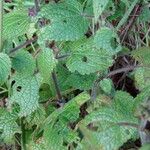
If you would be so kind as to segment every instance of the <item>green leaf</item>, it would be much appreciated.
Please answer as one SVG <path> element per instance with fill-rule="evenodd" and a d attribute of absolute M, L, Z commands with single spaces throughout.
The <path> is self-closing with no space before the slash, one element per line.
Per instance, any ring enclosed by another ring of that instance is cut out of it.
<path fill-rule="evenodd" d="M 150 12 L 150 10 L 148 6 L 145 6 L 142 10 L 141 14 L 140 12 L 139 20 L 142 22 L 149 22 L 150 18 L 150 14 L 149 16 Z"/>
<path fill-rule="evenodd" d="M 132 53 L 132 55 L 134 58 L 135 59 L 140 63 L 138 64 L 140 64 L 144 67 L 141 67 L 137 68 L 134 72 L 135 81 L 136 87 L 140 90 L 141 90 L 147 87 L 148 86 L 150 86 L 150 61 L 149 62 L 150 58 L 149 56 L 150 54 L 150 48 L 148 47 L 143 47 L 141 48 L 140 48 L 136 50 L 135 49 Z"/>
<path fill-rule="evenodd" d="M 137 129 L 133 126 L 138 123 L 138 119 L 137 119 L 133 116 L 134 100 L 128 93 L 120 91 L 118 91 L 115 96 L 114 101 L 113 99 L 112 105 L 104 106 L 103 106 L 96 111 L 86 116 L 84 120 L 79 123 L 79 127 L 83 135 L 84 136 L 82 141 L 80 147 L 84 150 L 84 144 L 89 145 L 89 147 L 93 146 L 93 149 L 97 150 L 101 148 L 107 150 L 113 149 L 117 149 L 130 139 L 135 139 L 137 134 Z M 90 126 L 87 128 L 88 125 L 92 125 Z M 92 139 L 94 140 L 89 140 Z"/>
<path fill-rule="evenodd" d="M 96 98 L 93 102 L 92 105 L 89 106 L 86 111 L 89 113 L 93 112 L 94 111 L 99 109 L 100 108 L 102 107 L 100 106 L 106 106 L 111 104 L 112 102 L 112 95 L 108 96 L 105 94 L 99 94 L 99 96 L 98 94 Z"/>
<path fill-rule="evenodd" d="M 136 96 L 135 100 L 136 102 L 134 106 L 134 111 L 138 111 L 137 110 L 141 104 L 147 101 L 150 96 L 150 86 L 146 86 L 148 87 L 143 88 L 140 93 Z"/>
<path fill-rule="evenodd" d="M 19 73 L 25 74 L 29 74 L 32 75 L 34 73 L 36 66 L 35 60 L 29 52 L 27 51 L 21 50 L 23 51 L 20 51 L 16 53 L 15 54 L 12 58 L 12 68 L 13 68 Z"/>
<path fill-rule="evenodd" d="M 109 2 L 109 0 L 93 0 L 93 8 L 95 20 L 96 22 L 101 14 L 102 14 L 106 7 Z"/>
<path fill-rule="evenodd" d="M 138 89 L 141 90 L 149 86 L 150 86 L 150 69 L 148 68 L 140 67 L 136 69 L 134 73 L 135 80 L 135 84 Z"/>
<path fill-rule="evenodd" d="M 44 107 L 41 106 L 30 115 L 26 117 L 26 121 L 28 122 L 28 126 L 31 127 L 34 125 L 37 125 L 39 127 L 43 122 L 46 118 L 46 113 Z"/>
<path fill-rule="evenodd" d="M 81 75 L 78 73 L 74 73 L 72 74 L 68 77 L 66 82 L 71 86 L 77 89 L 84 90 L 88 90 L 92 88 L 93 84 L 94 80 L 95 82 L 96 76 L 95 74 L 85 75 Z"/>
<path fill-rule="evenodd" d="M 27 149 L 30 150 L 47 150 L 46 144 L 43 138 L 41 138 L 37 140 L 36 143 L 33 141 L 28 141 L 31 142 L 27 145 Z"/>
<path fill-rule="evenodd" d="M 130 2 L 127 0 L 121 0 L 128 8 L 130 6 Z"/>
<path fill-rule="evenodd" d="M 72 130 L 68 127 L 67 127 L 65 123 L 61 121 L 57 121 L 59 122 L 55 125 L 55 127 L 50 124 L 49 127 L 45 128 L 44 137 L 45 141 L 46 139 L 47 146 L 50 150 L 51 147 L 53 150 L 67 150 L 68 143 L 69 144 L 70 144 L 77 141 L 78 137 L 76 132 Z M 63 145 L 64 142 L 67 142 L 67 146 Z"/>
<path fill-rule="evenodd" d="M 1 85 L 6 81 L 8 77 L 11 72 L 11 63 L 10 59 L 8 55 L 3 53 L 0 53 L 0 85 Z"/>
<path fill-rule="evenodd" d="M 88 39 L 86 40 L 82 40 L 75 42 L 71 44 L 70 43 L 70 48 L 72 51 L 71 50 L 71 55 L 68 59 L 66 64 L 69 70 L 72 72 L 78 71 L 79 73 L 83 75 L 87 74 L 94 73 L 97 71 L 105 71 L 108 67 L 112 65 L 113 61 L 111 53 L 103 49 L 95 49 L 93 41 L 93 39 Z"/>
<path fill-rule="evenodd" d="M 71 88 L 73 88 L 83 90 L 88 90 L 92 88 L 93 83 L 96 78 L 96 75 L 94 74 L 86 75 L 82 75 L 76 72 L 75 73 L 71 73 L 66 67 L 59 63 L 57 66 L 57 70 L 56 71 L 57 73 L 58 83 L 60 87 L 61 91 L 66 91 L 70 89 Z"/>
<path fill-rule="evenodd" d="M 54 96 L 52 90 L 51 92 L 51 88 L 49 84 L 48 84 L 45 83 L 41 84 L 39 92 L 40 99 L 39 97 L 39 102 L 43 102 L 48 100 L 49 99 L 53 96 Z"/>
<path fill-rule="evenodd" d="M 15 82 L 12 87 L 12 96 L 11 96 L 9 101 L 10 103 L 10 105 L 14 103 L 15 103 L 19 104 L 20 108 L 19 116 L 25 116 L 29 115 L 38 108 L 39 90 L 41 79 L 39 75 L 39 74 L 35 76 L 25 76 L 21 74 L 17 74 L 14 78 L 11 79 L 13 84 L 13 82 Z"/>
<path fill-rule="evenodd" d="M 141 64 L 145 66 L 150 66 L 150 47 L 142 47 L 136 50 L 132 51 L 132 56 Z"/>
<path fill-rule="evenodd" d="M 121 50 L 121 46 L 120 45 L 116 47 L 114 46 L 116 45 L 115 40 L 119 42 L 117 34 L 111 29 L 106 27 L 104 27 L 100 29 L 96 32 L 96 34 L 94 38 L 94 42 L 96 46 L 96 48 L 100 49 L 104 49 L 110 53 L 113 54 L 115 54 Z"/>
<path fill-rule="evenodd" d="M 150 121 L 150 102 L 149 97 L 147 97 L 141 100 L 142 101 L 137 101 L 135 107 L 136 105 L 136 109 L 134 114 L 139 118 L 142 118 L 140 117 L 144 116 L 144 119 L 148 121 Z M 138 99 L 136 98 L 136 100 L 140 100 Z"/>
<path fill-rule="evenodd" d="M 0 108 L 0 132 L 2 133 L 0 137 L 0 139 L 3 139 L 4 141 L 9 143 L 10 142 L 13 140 L 13 137 L 15 133 L 20 133 L 20 129 L 16 122 L 17 118 L 17 115 L 13 112 L 9 112 L 5 109 L 4 108 Z"/>
<path fill-rule="evenodd" d="M 107 94 L 111 94 L 113 88 L 113 84 L 111 79 L 102 79 L 104 80 L 100 81 L 100 86 L 103 91 Z"/>
<path fill-rule="evenodd" d="M 80 110 L 80 106 L 91 98 L 90 97 L 86 92 L 80 94 L 67 103 L 63 108 L 60 108 L 55 111 L 46 119 L 46 123 L 43 124 L 46 125 L 44 129 L 44 139 L 45 139 L 48 146 L 48 148 L 50 148 L 54 150 L 67 150 L 67 146 L 66 148 L 63 144 L 65 141 L 67 144 L 71 144 L 73 142 L 77 142 L 78 138 L 78 137 L 77 133 L 73 130 L 71 129 L 70 124 L 75 122 L 79 117 Z"/>
<path fill-rule="evenodd" d="M 82 12 L 81 5 L 75 0 L 71 1 L 66 0 L 65 2 L 58 2 L 57 4 L 53 3 L 50 4 L 43 7 L 40 12 L 40 16 L 46 18 L 50 20 L 50 24 L 41 30 L 41 38 L 49 40 L 62 41 L 70 41 L 76 40 L 84 36 L 84 35 L 88 28 L 88 24 L 87 19 L 82 16 Z"/>
<path fill-rule="evenodd" d="M 57 61 L 54 56 L 53 51 L 52 49 L 45 49 L 41 51 L 37 58 L 38 67 L 39 71 L 43 78 L 43 80 L 47 82 L 49 80 L 51 73 L 56 66 Z"/>
<path fill-rule="evenodd" d="M 82 5 L 85 5 L 83 6 L 84 8 L 84 13 L 90 16 L 91 15 L 92 17 L 94 12 L 93 9 L 93 0 L 88 0 L 86 1 L 82 1 Z"/>
<path fill-rule="evenodd" d="M 70 77 L 71 73 L 66 67 L 67 66 L 63 65 L 63 63 L 59 62 L 56 69 L 58 81 L 58 83 L 60 87 L 61 91 L 65 91 L 69 89 L 70 89 L 70 87 L 68 79 Z"/>
<path fill-rule="evenodd" d="M 44 125 L 47 125 L 51 123 L 51 122 L 55 122 L 57 119 L 57 117 L 63 118 L 64 116 L 67 120 L 66 123 L 68 123 L 68 121 L 74 122 L 72 121 L 74 121 L 78 118 L 80 110 L 79 111 L 80 106 L 84 104 L 84 103 L 90 99 L 90 95 L 85 92 L 84 92 L 80 94 L 71 100 L 62 108 L 60 108 L 55 111 L 48 117 L 44 123 Z M 75 110 L 77 111 L 72 111 Z"/>
<path fill-rule="evenodd" d="M 144 76 L 145 69 L 141 67 L 139 68 L 137 68 L 134 72 L 135 84 L 138 89 L 143 89 L 145 87 L 145 83 L 144 79 L 145 81 Z M 146 81 L 146 83 L 147 83 L 147 82 Z"/>
<path fill-rule="evenodd" d="M 28 31 L 30 23 L 30 19 L 28 15 L 28 12 L 24 10 L 16 10 L 14 11 L 13 11 L 4 15 L 4 21 L 3 25 L 4 29 L 3 31 L 4 35 L 4 39 L 13 39 L 24 34 Z"/>

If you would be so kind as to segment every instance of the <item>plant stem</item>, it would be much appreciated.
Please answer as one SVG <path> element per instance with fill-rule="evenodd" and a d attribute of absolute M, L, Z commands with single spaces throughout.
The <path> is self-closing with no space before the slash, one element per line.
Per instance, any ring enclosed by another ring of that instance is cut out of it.
<path fill-rule="evenodd" d="M 21 118 L 21 132 L 22 130 L 21 139 L 21 148 L 22 150 L 26 150 L 25 139 L 25 131 L 24 122 L 24 118 Z"/>
<path fill-rule="evenodd" d="M 60 89 L 58 85 L 57 77 L 55 71 L 52 72 L 52 77 L 54 84 L 57 95 L 58 99 L 58 102 L 63 103 L 63 98 L 61 94 Z"/>
<path fill-rule="evenodd" d="M 0 95 L 1 94 L 8 92 L 8 90 L 3 90 L 5 91 L 0 91 Z"/>
<path fill-rule="evenodd" d="M 119 69 L 112 71 L 109 73 L 108 74 L 106 77 L 107 77 L 107 78 L 120 73 L 127 72 L 134 70 L 137 66 L 127 66 L 127 67 Z"/>
<path fill-rule="evenodd" d="M 124 122 L 120 122 L 118 123 L 117 124 L 117 125 L 122 126 L 127 126 L 139 129 L 139 125 L 134 123 Z"/>
<path fill-rule="evenodd" d="M 39 4 L 40 4 L 39 0 L 34 0 L 35 6 L 35 8 L 36 16 L 37 14 L 40 10 Z"/>
<path fill-rule="evenodd" d="M 3 29 L 3 0 L 0 0 L 0 52 L 2 52 L 2 45 L 3 41 L 2 39 L 2 35 L 3 31 L 2 33 Z"/>
<path fill-rule="evenodd" d="M 17 51 L 22 48 L 23 48 L 32 43 L 36 41 L 37 39 L 37 37 L 36 37 L 32 39 L 31 39 L 20 45 L 12 49 L 11 49 L 9 53 L 11 54 Z"/>

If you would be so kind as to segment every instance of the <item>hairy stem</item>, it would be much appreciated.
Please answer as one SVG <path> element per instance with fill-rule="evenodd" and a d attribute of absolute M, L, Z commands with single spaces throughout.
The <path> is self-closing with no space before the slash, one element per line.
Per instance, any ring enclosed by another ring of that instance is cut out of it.
<path fill-rule="evenodd" d="M 3 41 L 2 37 L 3 31 L 3 0 L 0 0 L 0 52 L 2 52 L 2 45 Z"/>
<path fill-rule="evenodd" d="M 58 99 L 60 103 L 63 103 L 63 98 L 61 94 L 60 89 L 58 84 L 57 77 L 55 71 L 52 72 L 52 77 L 56 91 Z"/>
<path fill-rule="evenodd" d="M 25 139 L 25 131 L 24 122 L 24 118 L 21 118 L 21 132 L 22 130 L 21 137 L 21 148 L 22 150 L 26 150 Z"/>
<path fill-rule="evenodd" d="M 39 7 L 40 1 L 38 0 L 34 0 L 35 5 L 35 9 L 36 15 L 40 10 L 40 5 Z"/>
<path fill-rule="evenodd" d="M 36 37 L 32 39 L 31 39 L 20 45 L 12 49 L 11 49 L 9 53 L 11 54 L 21 49 L 22 48 L 23 48 L 32 43 L 36 41 L 37 39 L 37 37 Z"/>

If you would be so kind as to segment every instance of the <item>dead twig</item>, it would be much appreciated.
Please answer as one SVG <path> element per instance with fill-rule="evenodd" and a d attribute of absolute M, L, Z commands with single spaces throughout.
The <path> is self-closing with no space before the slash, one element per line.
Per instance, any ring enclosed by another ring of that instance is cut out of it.
<path fill-rule="evenodd" d="M 128 20 L 129 20 L 127 24 L 125 24 L 122 31 L 121 32 L 120 34 L 119 32 L 121 41 L 122 44 L 125 39 L 130 29 L 131 29 L 137 18 L 141 12 L 142 8 L 141 4 L 137 4 L 134 9 L 133 12 L 130 16 Z"/>

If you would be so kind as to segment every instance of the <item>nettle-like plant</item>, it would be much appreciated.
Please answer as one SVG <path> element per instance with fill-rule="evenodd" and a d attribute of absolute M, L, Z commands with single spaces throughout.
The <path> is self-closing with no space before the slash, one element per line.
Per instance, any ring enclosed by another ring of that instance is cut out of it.
<path fill-rule="evenodd" d="M 150 93 L 150 70 L 149 25 L 150 13 L 147 0 L 117 0 L 65 0 L 53 1 L 27 0 L 1 1 L 0 2 L 1 9 L 0 20 L 1 33 L 0 38 L 0 107 L 0 145 L 8 144 L 12 149 L 33 150 L 114 150 L 118 149 L 122 146 L 128 145 L 128 142 L 134 143 L 135 140 L 140 139 L 142 145 L 146 144 L 150 142 L 150 132 L 148 126 L 150 119 L 150 103 L 149 99 Z M 126 80 L 130 80 L 134 83 L 136 90 L 136 94 L 125 87 Z"/>

